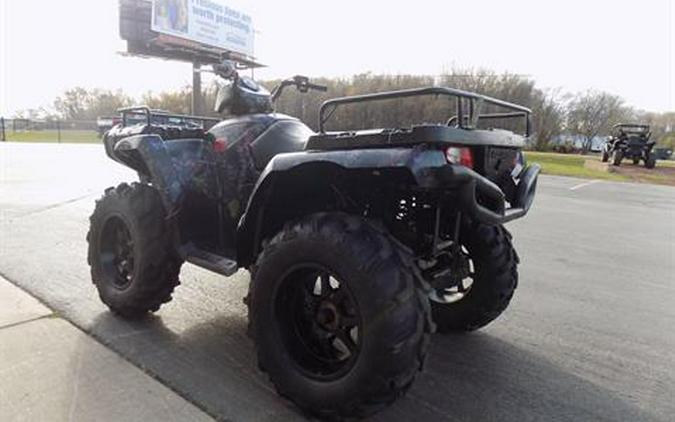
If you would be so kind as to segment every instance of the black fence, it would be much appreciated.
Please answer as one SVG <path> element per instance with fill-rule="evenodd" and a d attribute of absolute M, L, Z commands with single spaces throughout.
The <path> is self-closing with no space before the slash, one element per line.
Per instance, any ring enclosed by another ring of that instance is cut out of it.
<path fill-rule="evenodd" d="M 101 127 L 96 120 L 70 120 L 48 119 L 30 119 L 18 118 L 8 119 L 0 116 L 0 141 L 7 142 L 36 142 L 79 143 L 98 142 L 101 135 Z"/>

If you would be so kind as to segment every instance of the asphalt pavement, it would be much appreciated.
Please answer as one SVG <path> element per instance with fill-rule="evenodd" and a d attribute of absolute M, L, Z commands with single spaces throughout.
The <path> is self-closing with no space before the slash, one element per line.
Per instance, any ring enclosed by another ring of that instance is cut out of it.
<path fill-rule="evenodd" d="M 604 182 L 542 176 L 534 208 L 526 218 L 508 225 L 521 258 L 519 287 L 509 308 L 501 318 L 483 330 L 467 335 L 434 336 L 427 366 L 407 396 L 371 420 L 525 421 L 530 420 L 580 421 L 672 421 L 675 414 L 675 194 L 673 187 Z M 0 274 L 40 299 L 63 317 L 214 418 L 233 421 L 304 420 L 291 404 L 278 397 L 264 375 L 257 370 L 252 343 L 246 335 L 246 309 L 242 302 L 250 276 L 243 271 L 228 279 L 186 264 L 173 300 L 148 320 L 131 323 L 112 316 L 99 301 L 86 264 L 86 235 L 90 213 L 104 188 L 126 180 L 134 180 L 136 174 L 107 159 L 100 145 L 28 145 L 1 143 L 0 148 Z M 113 375 L 103 370 L 101 377 Z"/>

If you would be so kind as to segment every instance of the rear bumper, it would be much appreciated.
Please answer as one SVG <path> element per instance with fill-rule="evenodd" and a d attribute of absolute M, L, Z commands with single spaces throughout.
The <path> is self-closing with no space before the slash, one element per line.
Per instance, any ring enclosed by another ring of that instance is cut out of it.
<path fill-rule="evenodd" d="M 449 165 L 433 169 L 432 178 L 436 179 L 437 185 L 453 187 L 459 192 L 460 209 L 479 221 L 488 224 L 502 224 L 525 216 L 529 210 L 534 200 L 538 176 L 541 169 L 538 164 L 533 164 L 524 169 L 517 181 L 516 193 L 512 202 L 508 208 L 503 191 L 496 184 L 469 168 L 457 165 Z"/>

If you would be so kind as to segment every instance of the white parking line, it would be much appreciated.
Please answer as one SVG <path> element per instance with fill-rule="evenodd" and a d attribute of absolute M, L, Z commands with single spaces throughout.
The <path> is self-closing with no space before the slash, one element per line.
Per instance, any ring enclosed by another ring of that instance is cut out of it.
<path fill-rule="evenodd" d="M 592 180 L 591 181 L 582 183 L 574 186 L 569 189 L 573 191 L 596 183 L 597 183 L 601 181 L 602 180 Z"/>

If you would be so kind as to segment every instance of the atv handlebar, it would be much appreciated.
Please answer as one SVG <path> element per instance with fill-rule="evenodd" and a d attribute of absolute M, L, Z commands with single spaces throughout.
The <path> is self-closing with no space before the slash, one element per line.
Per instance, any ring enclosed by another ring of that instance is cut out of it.
<path fill-rule="evenodd" d="M 310 89 L 319 91 L 323 92 L 327 92 L 328 91 L 328 87 L 324 85 L 322 85 L 311 83 L 307 83 L 307 87 Z"/>
<path fill-rule="evenodd" d="M 273 90 L 272 95 L 272 101 L 274 102 L 280 96 L 283 91 L 285 87 L 293 85 L 302 93 L 306 93 L 310 90 L 315 90 L 325 92 L 329 89 L 327 86 L 316 84 L 309 82 L 309 78 L 301 75 L 297 75 L 292 78 L 284 80 Z"/>

